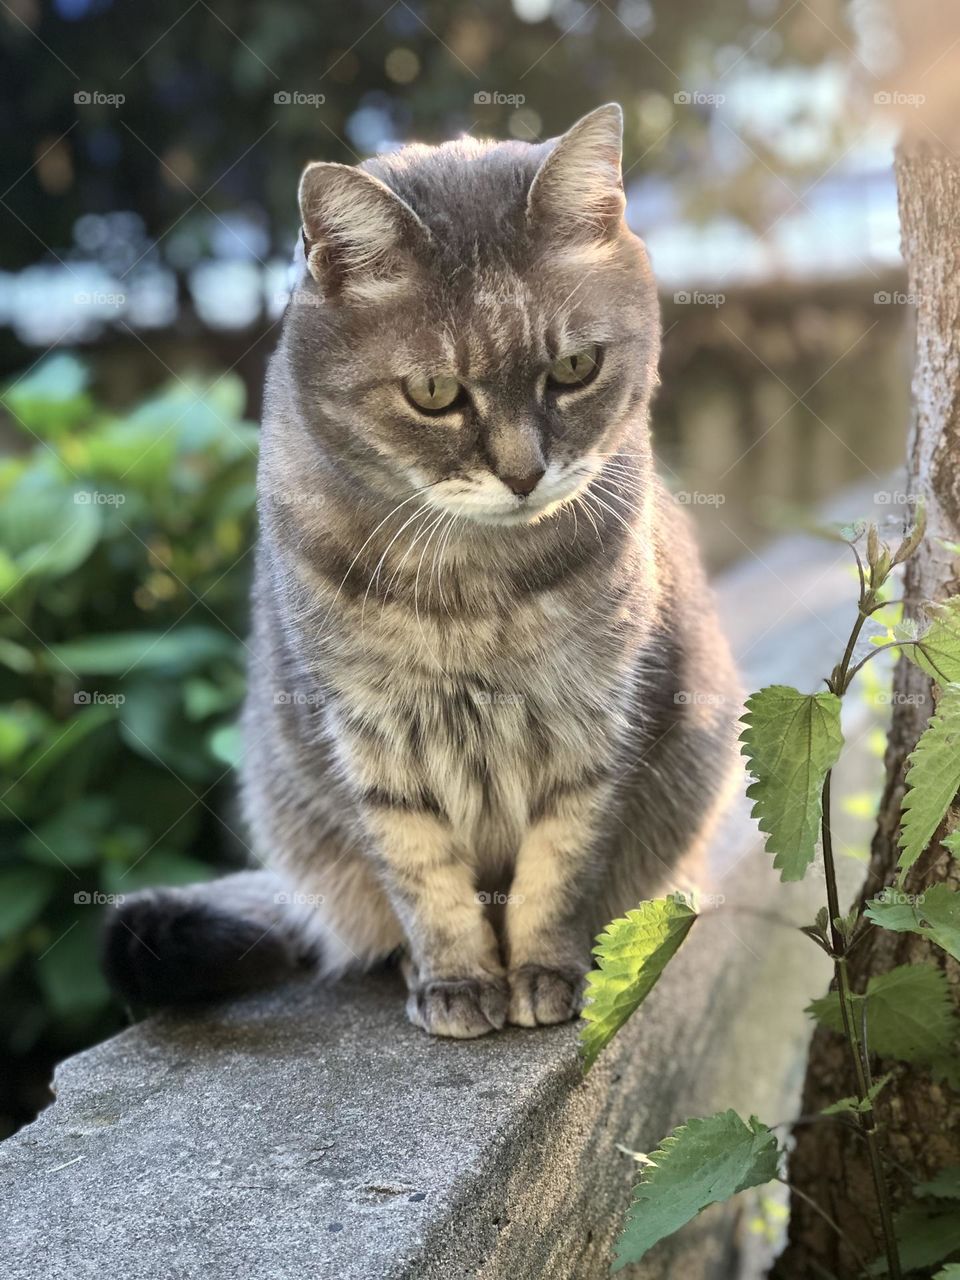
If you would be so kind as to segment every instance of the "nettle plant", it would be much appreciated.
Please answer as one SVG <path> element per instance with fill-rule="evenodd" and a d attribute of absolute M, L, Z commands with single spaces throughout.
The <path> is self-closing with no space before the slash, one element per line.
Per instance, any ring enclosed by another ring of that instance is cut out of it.
<path fill-rule="evenodd" d="M 819 835 L 826 899 L 814 922 L 801 930 L 833 961 L 834 980 L 829 994 L 813 1001 L 807 1010 L 820 1024 L 843 1034 L 848 1048 L 852 1092 L 820 1113 L 856 1125 L 866 1145 L 883 1239 L 877 1258 L 861 1260 L 864 1275 L 929 1274 L 960 1249 L 960 1168 L 944 1169 L 932 1183 L 914 1185 L 912 1201 L 894 1215 L 874 1101 L 891 1077 L 872 1078 L 870 1055 L 919 1065 L 954 1088 L 960 1088 L 960 1059 L 954 1051 L 960 1032 L 945 973 L 933 964 L 903 965 L 870 977 L 864 993 L 851 990 L 847 958 L 870 928 L 916 932 L 960 961 L 960 895 L 943 882 L 908 895 L 903 878 L 933 839 L 960 788 L 960 596 L 922 608 L 923 627 L 908 623 L 885 626 L 865 658 L 853 660 L 864 626 L 890 607 L 890 577 L 920 546 L 925 525 L 922 509 L 914 526 L 893 552 L 873 525 L 841 531 L 855 558 L 859 580 L 858 609 L 846 646 L 823 691 L 808 694 L 783 684 L 764 688 L 747 698 L 740 741 L 752 782 L 746 793 L 782 881 L 802 881 L 815 858 Z M 845 914 L 840 907 L 831 826 L 831 775 L 844 747 L 840 711 L 856 675 L 878 652 L 898 650 L 937 683 L 936 709 L 909 760 L 899 835 L 900 858 L 896 881 L 863 906 Z M 770 1126 L 730 1110 L 679 1125 L 647 1158 L 619 1243 L 615 1270 L 635 1261 L 710 1205 L 773 1180 L 784 1181 L 785 1150 Z M 641 1004 L 695 923 L 698 913 L 683 894 L 646 902 L 608 926 L 596 943 L 597 967 L 590 973 L 582 1043 L 585 1070 Z M 937 1271 L 938 1280 L 960 1280 L 960 1264 Z M 941 841 L 952 854 L 960 856 L 959 830 Z"/>

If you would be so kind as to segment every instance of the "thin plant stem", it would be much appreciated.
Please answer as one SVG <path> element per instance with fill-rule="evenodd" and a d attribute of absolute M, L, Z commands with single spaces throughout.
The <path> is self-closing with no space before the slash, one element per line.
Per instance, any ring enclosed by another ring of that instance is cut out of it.
<path fill-rule="evenodd" d="M 791 1194 L 802 1200 L 821 1217 L 847 1246 L 855 1260 L 861 1273 L 866 1274 L 867 1268 L 866 1263 L 849 1236 L 839 1225 L 815 1200 L 799 1187 L 785 1179 L 777 1177 L 778 1181 L 788 1188 Z"/>
<path fill-rule="evenodd" d="M 901 1280 L 902 1276 L 892 1214 L 880 1150 L 875 1114 L 873 1109 L 858 1037 L 851 1016 L 851 992 L 847 963 L 845 940 L 836 922 L 840 915 L 838 887 L 833 853 L 830 814 L 831 771 L 827 771 L 822 793 L 822 837 L 824 868 L 833 951 L 835 978 L 839 997 L 842 1023 L 856 1082 L 857 1096 L 862 1109 L 858 1113 L 858 1120 L 865 1139 L 881 1223 L 890 1280 Z M 841 666 L 841 678 L 845 673 Z"/>

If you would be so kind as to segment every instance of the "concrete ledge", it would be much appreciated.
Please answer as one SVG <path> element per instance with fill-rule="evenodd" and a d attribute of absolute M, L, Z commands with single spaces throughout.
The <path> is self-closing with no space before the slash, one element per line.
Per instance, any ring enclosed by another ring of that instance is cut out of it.
<path fill-rule="evenodd" d="M 325 989 L 308 981 L 192 1014 L 155 1017 L 61 1065 L 54 1081 L 58 1100 L 37 1121 L 0 1147 L 0 1212 L 6 1228 L 5 1273 L 9 1279 L 220 1280 L 458 1280 L 462 1277 L 568 1277 L 585 1280 L 606 1275 L 636 1166 L 616 1145 L 647 1151 L 683 1117 L 729 1106 L 787 1120 L 795 1106 L 807 1029 L 802 1007 L 827 981 L 813 947 L 788 925 L 809 919 L 818 886 L 780 886 L 740 803 L 713 844 L 710 878 L 726 904 L 705 914 L 645 1007 L 583 1082 L 577 1061 L 575 1027 L 510 1032 L 472 1042 L 433 1041 L 406 1024 L 397 976 L 383 974 Z M 794 538 L 726 577 L 718 594 L 749 685 L 780 679 L 813 687 L 849 626 L 851 589 L 840 547 Z M 631 1272 L 641 1277 L 746 1277 L 759 1274 L 755 1250 L 744 1249 L 735 1206 L 711 1211 Z"/>

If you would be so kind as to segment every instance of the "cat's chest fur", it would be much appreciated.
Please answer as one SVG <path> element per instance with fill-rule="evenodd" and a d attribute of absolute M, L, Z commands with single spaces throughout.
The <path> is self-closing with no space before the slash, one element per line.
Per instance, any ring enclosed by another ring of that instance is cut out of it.
<path fill-rule="evenodd" d="M 393 616 L 337 661 L 332 672 L 336 693 L 334 715 L 355 769 L 382 777 L 386 792 L 442 811 L 471 853 L 496 861 L 509 858 L 552 794 L 609 771 L 626 731 L 624 656 L 617 645 L 561 610 L 556 600 L 546 597 L 467 622 L 437 615 L 416 619 Z"/>

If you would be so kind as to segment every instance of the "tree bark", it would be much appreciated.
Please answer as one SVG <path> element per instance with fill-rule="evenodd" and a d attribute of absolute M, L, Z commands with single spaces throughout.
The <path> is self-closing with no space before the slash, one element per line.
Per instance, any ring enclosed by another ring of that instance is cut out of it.
<path fill-rule="evenodd" d="M 960 591 L 960 561 L 941 541 L 960 541 L 960 159 L 945 147 L 913 141 L 900 147 L 896 164 L 903 250 L 916 312 L 916 357 L 913 383 L 914 413 L 908 448 L 908 493 L 925 499 L 929 531 L 921 548 L 906 566 L 904 588 L 907 614 L 915 615 L 918 601 L 942 599 Z M 792 1196 L 788 1246 L 772 1273 L 779 1280 L 802 1280 L 830 1274 L 841 1280 L 861 1275 L 855 1253 L 869 1261 L 883 1248 L 864 1140 L 842 1119 L 797 1125 L 788 1181 L 814 1200 L 848 1235 L 844 1242 L 800 1196 Z M 895 1206 L 910 1198 L 910 1180 L 928 1177 L 946 1165 L 960 1164 L 960 1096 L 919 1068 L 873 1058 L 874 1076 L 890 1070 L 894 1075 L 876 1103 Z M 885 758 L 886 782 L 862 898 L 872 897 L 894 879 L 905 764 L 935 705 L 936 689 L 918 668 L 901 658 L 895 673 L 893 718 Z M 871 926 L 848 960 L 854 990 L 863 991 L 869 977 L 906 963 L 932 963 L 947 973 L 956 1001 L 960 992 L 960 966 L 934 945 L 911 933 L 893 933 Z M 818 1029 L 811 1044 L 801 1110 L 806 1118 L 854 1090 L 848 1056 L 840 1035 Z M 960 824 L 956 800 L 937 837 L 909 873 L 905 888 L 913 894 L 942 881 L 960 888 L 960 868 L 939 841 Z"/>

